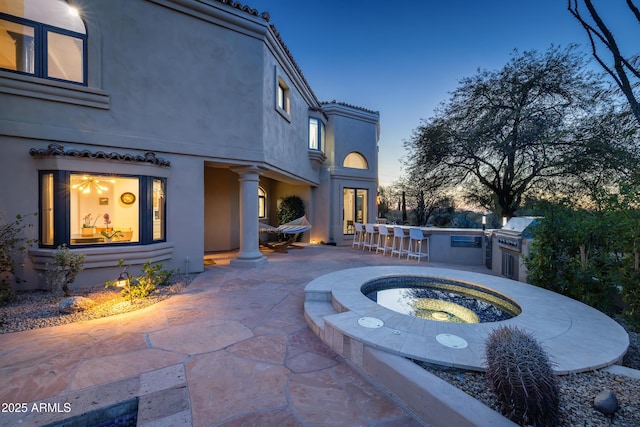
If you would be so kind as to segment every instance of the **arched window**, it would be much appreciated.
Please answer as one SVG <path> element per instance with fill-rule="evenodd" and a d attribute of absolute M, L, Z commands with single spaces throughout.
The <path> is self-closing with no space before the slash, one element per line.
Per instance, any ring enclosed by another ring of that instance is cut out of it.
<path fill-rule="evenodd" d="M 262 187 L 258 187 L 258 210 L 259 218 L 266 218 L 266 193 Z"/>
<path fill-rule="evenodd" d="M 364 169 L 368 169 L 368 164 L 365 158 L 360 154 L 356 152 L 350 152 L 346 157 L 342 165 L 347 168 Z"/>
<path fill-rule="evenodd" d="M 87 36 L 85 26 L 76 9 L 62 0 L 0 0 L 0 69 L 8 70 L 33 76 L 76 83 L 86 85 L 87 77 Z"/>

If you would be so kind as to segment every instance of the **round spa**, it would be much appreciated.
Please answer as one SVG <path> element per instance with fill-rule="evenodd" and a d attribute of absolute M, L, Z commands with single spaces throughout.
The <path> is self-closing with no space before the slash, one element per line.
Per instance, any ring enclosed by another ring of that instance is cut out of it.
<path fill-rule="evenodd" d="M 484 371 L 484 344 L 492 329 L 502 325 L 512 325 L 530 331 L 547 351 L 555 364 L 555 371 L 560 374 L 596 369 L 616 363 L 623 357 L 629 344 L 628 336 L 622 327 L 602 313 L 582 303 L 547 290 L 493 275 L 452 269 L 400 265 L 363 267 L 336 271 L 317 278 L 305 287 L 305 317 L 312 330 L 328 345 L 341 355 L 359 365 L 363 364 L 369 348 L 444 366 Z"/>
<path fill-rule="evenodd" d="M 520 314 L 521 310 L 516 302 L 501 294 L 490 289 L 476 286 L 472 284 L 430 277 L 412 276 L 399 276 L 375 279 L 364 284 L 361 288 L 362 293 L 371 300 L 384 307 L 399 313 L 417 317 L 428 320 L 458 323 L 480 323 L 501 321 L 510 319 Z"/>

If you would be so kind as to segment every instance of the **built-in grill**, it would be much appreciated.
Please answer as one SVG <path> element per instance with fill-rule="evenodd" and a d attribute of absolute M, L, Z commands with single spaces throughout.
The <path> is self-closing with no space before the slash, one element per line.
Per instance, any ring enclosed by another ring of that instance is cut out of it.
<path fill-rule="evenodd" d="M 499 247 L 506 248 L 515 252 L 522 252 L 522 239 L 531 237 L 530 231 L 528 229 L 535 221 L 537 217 L 513 217 L 500 229 L 495 231 L 496 240 Z"/>
<path fill-rule="evenodd" d="M 492 238 L 500 251 L 500 257 L 496 261 L 500 263 L 493 267 L 504 276 L 515 280 L 519 280 L 519 274 L 522 263 L 523 240 L 532 238 L 531 233 L 531 227 L 536 221 L 537 217 L 513 217 L 500 229 L 494 231 Z"/>

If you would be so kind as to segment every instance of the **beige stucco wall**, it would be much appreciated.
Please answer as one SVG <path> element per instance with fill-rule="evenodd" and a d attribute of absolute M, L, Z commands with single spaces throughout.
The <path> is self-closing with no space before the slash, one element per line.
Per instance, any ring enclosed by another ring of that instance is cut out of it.
<path fill-rule="evenodd" d="M 166 267 L 203 271 L 202 252 L 238 249 L 240 216 L 238 175 L 230 168 L 247 165 L 258 166 L 264 172 L 259 181 L 268 193 L 269 222 L 277 226 L 277 200 L 291 193 L 302 197 L 314 227 L 306 240 L 338 240 L 343 236 L 331 230 L 335 220 L 340 231 L 341 186 L 364 183 L 370 191 L 369 210 L 374 216 L 377 173 L 377 137 L 378 115 L 352 107 L 333 105 L 326 116 L 317 111 L 321 107 L 297 68 L 263 19 L 214 1 L 205 3 L 194 0 L 112 0 L 105 2 L 74 0 L 87 22 L 89 83 L 87 87 L 0 71 L 0 214 L 7 218 L 38 211 L 38 171 L 44 169 L 167 177 L 166 245 L 79 248 L 90 255 L 78 282 L 92 284 L 113 278 L 118 258 L 127 257 L 138 266 L 148 258 L 162 261 Z M 55 142 L 69 149 L 138 155 L 150 150 L 172 163 L 170 167 L 100 159 L 35 159 L 28 154 L 31 148 L 42 149 Z M 310 157 L 308 147 L 308 118 L 311 113 L 327 122 L 327 161 L 320 166 Z M 332 160 L 340 162 L 350 150 L 365 154 L 371 167 L 368 171 L 342 171 Z M 275 108 L 276 81 L 281 76 L 290 88 L 291 113 L 285 118 Z M 26 259 L 27 289 L 43 285 L 30 259 Z M 52 253 L 52 249 L 34 249 L 32 257 L 41 269 Z"/>

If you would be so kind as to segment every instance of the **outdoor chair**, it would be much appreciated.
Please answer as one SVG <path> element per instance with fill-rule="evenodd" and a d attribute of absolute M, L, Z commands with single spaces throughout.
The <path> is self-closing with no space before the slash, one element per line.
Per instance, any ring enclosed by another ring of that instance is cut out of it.
<path fill-rule="evenodd" d="M 311 223 L 304 216 L 276 227 L 271 226 L 267 224 L 259 223 L 259 231 L 262 233 L 272 233 L 283 234 L 288 237 L 285 241 L 279 242 L 268 242 L 260 240 L 260 245 L 281 253 L 287 253 L 287 249 L 300 249 L 303 247 L 295 244 L 300 234 L 312 228 Z"/>
<path fill-rule="evenodd" d="M 404 240 L 406 237 L 403 229 L 398 226 L 393 226 L 393 239 L 391 252 L 391 256 L 398 253 L 398 258 L 401 258 L 402 255 L 408 253 L 408 251 L 404 249 Z"/>
<path fill-rule="evenodd" d="M 376 239 L 378 233 L 373 224 L 367 223 L 369 224 L 365 224 L 365 230 L 363 245 L 363 250 L 368 247 L 369 251 L 377 248 Z"/>
<path fill-rule="evenodd" d="M 384 256 L 387 251 L 391 251 L 392 248 L 389 246 L 390 234 L 387 226 L 382 224 L 378 226 L 378 237 L 376 253 L 382 251 Z"/>
<path fill-rule="evenodd" d="M 356 222 L 355 224 L 354 222 L 354 235 L 352 245 L 352 247 L 355 247 L 359 249 L 363 242 L 364 234 L 364 227 L 362 223 L 360 223 Z"/>
<path fill-rule="evenodd" d="M 417 228 L 410 228 L 409 233 L 409 244 L 408 248 L 407 259 L 414 257 L 419 262 L 422 257 L 429 259 L 429 238 L 424 235 L 421 229 Z M 426 252 L 422 252 L 423 248 L 423 241 L 425 244 Z"/>

